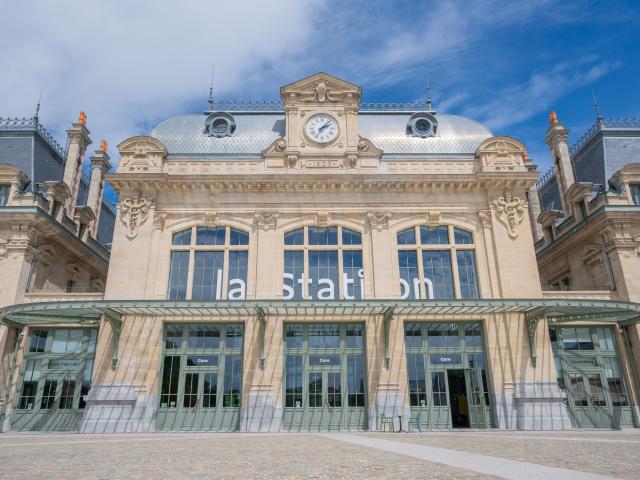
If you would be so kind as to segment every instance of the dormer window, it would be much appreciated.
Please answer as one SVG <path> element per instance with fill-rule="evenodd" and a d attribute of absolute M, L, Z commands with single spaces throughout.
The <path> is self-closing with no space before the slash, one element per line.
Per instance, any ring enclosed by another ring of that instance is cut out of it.
<path fill-rule="evenodd" d="M 209 115 L 206 120 L 204 133 L 211 137 L 215 137 L 220 138 L 232 135 L 237 127 L 234 119 L 230 114 L 223 112 L 216 112 Z"/>
<path fill-rule="evenodd" d="M 415 113 L 409 120 L 407 127 L 407 135 L 415 137 L 426 138 L 435 136 L 438 126 L 438 122 L 433 114 L 425 113 Z"/>

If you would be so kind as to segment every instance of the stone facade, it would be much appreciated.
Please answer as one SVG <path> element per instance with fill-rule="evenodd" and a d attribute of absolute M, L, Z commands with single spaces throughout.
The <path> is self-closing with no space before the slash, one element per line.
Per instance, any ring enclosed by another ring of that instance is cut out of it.
<path fill-rule="evenodd" d="M 156 430 L 161 400 L 167 325 L 241 324 L 243 328 L 241 393 L 237 429 L 252 431 L 285 431 L 285 328 L 290 324 L 364 324 L 367 424 L 377 430 L 380 413 L 406 429 L 413 414 L 409 391 L 406 328 L 410 322 L 480 322 L 490 420 L 484 426 L 513 429 L 571 429 L 564 393 L 559 387 L 546 320 L 528 322 L 522 313 L 404 314 L 364 315 L 347 311 L 340 314 L 236 314 L 203 315 L 194 310 L 201 302 L 232 299 L 228 260 L 221 270 L 225 282 L 209 285 L 209 297 L 196 298 L 195 254 L 204 251 L 218 251 L 227 258 L 234 252 L 247 252 L 239 306 L 286 300 L 299 283 L 302 294 L 291 303 L 309 304 L 312 299 L 328 307 L 349 298 L 347 276 L 328 298 L 310 287 L 309 273 L 287 285 L 285 256 L 289 250 L 308 251 L 308 229 L 332 227 L 359 235 L 358 251 L 362 257 L 362 301 L 402 302 L 412 293 L 398 260 L 403 232 L 445 228 L 451 268 L 450 298 L 541 300 L 543 296 L 534 247 L 535 230 L 527 203 L 538 175 L 521 142 L 509 137 L 496 137 L 476 122 L 417 109 L 407 112 L 368 112 L 359 110 L 361 88 L 322 72 L 281 88 L 283 112 L 207 111 L 205 116 L 185 116 L 162 123 L 151 135 L 128 138 L 119 145 L 121 163 L 107 178 L 120 197 L 104 299 L 113 303 L 151 305 L 167 300 L 167 315 L 130 313 L 117 320 L 106 310 L 100 323 L 91 386 L 79 426 L 83 432 L 143 432 Z M 246 235 L 236 242 L 198 244 L 193 238 L 201 227 Z M 434 276 L 415 283 L 416 298 L 426 302 L 441 292 Z M 475 278 L 469 291 L 456 253 L 471 252 Z M 175 279 L 179 268 L 172 265 L 175 252 L 182 253 L 185 284 Z M 322 117 L 320 128 L 331 129 L 333 135 L 317 136 L 308 121 Z M 287 240 L 293 231 L 305 232 L 300 243 Z M 344 239 L 336 242 L 345 250 L 356 249 Z M 618 228 L 616 235 L 628 238 L 625 228 Z"/>

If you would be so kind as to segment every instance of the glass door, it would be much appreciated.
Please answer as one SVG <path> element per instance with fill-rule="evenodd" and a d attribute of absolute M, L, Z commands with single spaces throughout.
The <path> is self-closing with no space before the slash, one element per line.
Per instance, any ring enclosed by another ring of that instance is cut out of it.
<path fill-rule="evenodd" d="M 236 430 L 239 425 L 239 415 L 242 375 L 242 353 L 243 332 L 241 325 L 199 324 L 172 324 L 165 327 L 165 345 L 161 373 L 159 409 L 157 415 L 157 429 L 162 430 L 202 430 L 219 431 Z"/>
<path fill-rule="evenodd" d="M 28 344 L 25 349 L 23 364 L 21 370 L 21 381 L 18 389 L 17 404 L 11 419 L 12 430 L 49 431 L 62 431 L 77 430 L 85 408 L 85 398 L 89 391 L 91 385 L 97 329 L 57 329 L 39 328 L 30 331 Z"/>
<path fill-rule="evenodd" d="M 359 324 L 289 324 L 285 326 L 284 418 L 283 423 L 284 429 L 291 431 L 352 430 L 361 430 L 367 428 L 366 395 L 366 385 L 363 326 Z"/>
<path fill-rule="evenodd" d="M 612 423 L 612 413 L 608 396 L 604 387 L 603 378 L 600 372 L 592 371 L 593 372 L 567 373 L 568 397 L 576 426 L 582 427 L 599 428 L 611 427 Z"/>

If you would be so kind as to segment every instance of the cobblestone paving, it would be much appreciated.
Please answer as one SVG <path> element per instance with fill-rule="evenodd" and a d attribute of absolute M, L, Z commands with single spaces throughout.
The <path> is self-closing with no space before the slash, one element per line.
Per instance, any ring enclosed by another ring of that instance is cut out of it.
<path fill-rule="evenodd" d="M 346 443 L 327 435 L 299 434 L 190 434 L 169 433 L 165 434 L 97 435 L 62 434 L 0 434 L 0 479 L 146 479 L 246 479 L 300 478 L 319 479 L 331 478 L 362 479 L 486 479 L 497 478 L 461 468 L 452 467 L 382 450 Z M 443 432 L 415 434 L 366 433 L 362 436 L 468 452 L 621 478 L 640 479 L 640 432 L 630 430 L 619 432 L 500 432 Z"/>
<path fill-rule="evenodd" d="M 449 432 L 417 433 L 397 435 L 387 434 L 367 434 L 377 438 L 470 452 L 550 466 L 634 480 L 640 479 L 640 432 L 636 430 L 618 431 L 526 432 L 502 432 L 494 431 L 485 433 Z"/>
<path fill-rule="evenodd" d="M 283 478 L 334 479 L 488 479 L 497 478 L 462 469 L 450 467 L 405 456 L 345 443 L 313 435 L 267 434 L 200 434 L 98 435 L 41 435 L 11 434 L 0 436 L 0 478 L 4 480 L 45 478 L 49 480 L 58 479 L 173 479 L 268 479 Z"/>

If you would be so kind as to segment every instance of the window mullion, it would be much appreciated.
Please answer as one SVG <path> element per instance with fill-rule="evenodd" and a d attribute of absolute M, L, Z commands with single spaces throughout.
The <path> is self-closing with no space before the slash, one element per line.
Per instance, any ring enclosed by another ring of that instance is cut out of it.
<path fill-rule="evenodd" d="M 189 258 L 187 278 L 186 299 L 189 300 L 192 298 L 193 279 L 195 270 L 195 251 L 193 247 L 190 247 L 189 252 Z"/>
<path fill-rule="evenodd" d="M 306 241 L 306 228 L 305 230 L 305 237 L 304 254 L 304 258 L 303 279 L 301 291 L 302 297 L 304 299 L 309 299 L 309 287 L 308 289 L 309 283 L 310 275 L 308 255 L 309 251 L 307 242 Z M 296 281 L 294 278 L 294 282 Z"/>
<path fill-rule="evenodd" d="M 223 264 L 221 284 L 222 288 L 221 289 L 221 296 L 220 300 L 227 299 L 227 287 L 229 275 L 229 250 L 227 246 L 223 252 Z"/>
<path fill-rule="evenodd" d="M 455 298 L 462 298 L 461 291 L 460 283 L 460 279 L 458 271 L 458 265 L 457 252 L 455 244 L 450 247 L 452 271 L 454 290 Z"/>
<path fill-rule="evenodd" d="M 342 249 L 340 245 L 337 247 L 338 265 L 338 290 L 336 298 L 340 299 L 344 298 L 341 292 L 346 292 L 346 286 L 342 284 L 344 283 L 343 274 L 344 269 L 343 266 L 343 260 Z M 359 279 L 355 278 L 354 281 L 354 287 L 357 280 Z M 355 287 L 354 290 L 355 293 Z"/>
<path fill-rule="evenodd" d="M 425 277 L 423 265 L 422 248 L 418 245 L 416 246 L 417 258 L 418 273 L 419 283 L 419 294 L 421 299 L 427 299 L 426 287 L 425 282 Z M 412 284 L 408 287 L 412 290 L 415 288 Z"/>

